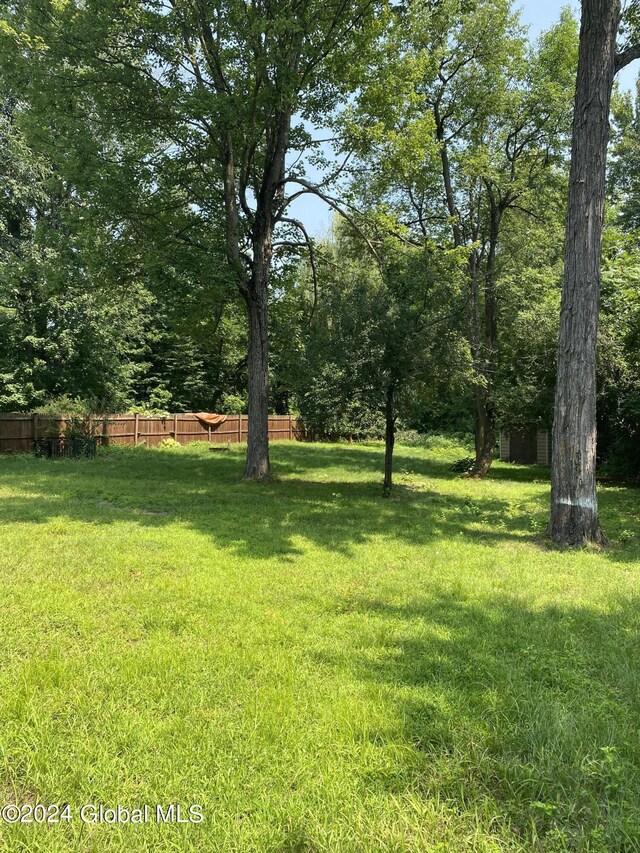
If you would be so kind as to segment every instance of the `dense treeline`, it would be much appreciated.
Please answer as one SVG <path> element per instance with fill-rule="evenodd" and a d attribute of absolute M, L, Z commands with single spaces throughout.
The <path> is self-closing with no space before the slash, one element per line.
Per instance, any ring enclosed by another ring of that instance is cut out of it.
<path fill-rule="evenodd" d="M 92 401 L 102 409 L 245 410 L 258 425 L 266 410 L 300 413 L 317 434 L 341 436 L 387 435 L 387 487 L 391 487 L 391 455 L 396 427 L 475 429 L 475 474 L 482 476 L 491 465 L 498 427 L 551 426 L 578 32 L 570 12 L 532 44 L 507 0 L 397 4 L 302 4 L 295 14 L 287 2 L 170 5 L 114 2 L 96 14 L 80 3 L 5 5 L 0 38 L 0 408 L 28 411 L 59 395 Z M 640 99 L 616 92 L 613 107 L 598 372 L 600 453 L 619 472 L 640 472 L 639 247 Z M 314 242 L 288 206 L 300 193 L 316 193 L 335 209 L 332 233 Z M 268 454 L 257 439 L 248 473 L 268 475 Z M 320 144 L 312 128 L 327 127 L 332 142 Z"/>

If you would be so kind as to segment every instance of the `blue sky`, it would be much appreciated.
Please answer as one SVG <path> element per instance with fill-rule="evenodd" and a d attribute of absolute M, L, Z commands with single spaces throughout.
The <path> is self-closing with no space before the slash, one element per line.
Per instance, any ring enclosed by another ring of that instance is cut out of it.
<path fill-rule="evenodd" d="M 513 5 L 520 10 L 522 23 L 529 26 L 530 37 L 535 38 L 558 19 L 561 8 L 567 5 L 573 8 L 575 16 L 579 18 L 579 2 L 554 2 L 554 0 L 521 0 Z M 326 232 L 330 224 L 331 212 L 327 205 L 319 199 L 309 195 L 305 195 L 291 205 L 291 214 L 302 221 L 311 235 L 319 236 Z M 622 88 L 631 89 L 635 84 L 635 80 L 639 70 L 640 62 L 636 61 L 630 65 L 619 74 L 618 81 Z"/>
<path fill-rule="evenodd" d="M 560 11 L 564 6 L 570 6 L 573 10 L 577 18 L 579 14 L 579 3 L 575 2 L 563 2 L 559 3 L 552 0 L 521 0 L 521 2 L 513 4 L 515 8 L 520 10 L 521 14 L 521 20 L 530 27 L 530 33 L 534 38 L 543 30 L 558 19 Z"/>

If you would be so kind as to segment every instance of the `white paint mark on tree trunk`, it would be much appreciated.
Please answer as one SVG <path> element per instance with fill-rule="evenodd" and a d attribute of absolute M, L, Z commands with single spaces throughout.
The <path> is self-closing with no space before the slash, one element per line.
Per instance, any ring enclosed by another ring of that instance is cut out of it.
<path fill-rule="evenodd" d="M 556 499 L 556 503 L 570 506 L 574 506 L 595 511 L 596 509 L 596 501 L 589 497 L 584 497 L 573 500 L 567 497 L 564 497 Z"/>

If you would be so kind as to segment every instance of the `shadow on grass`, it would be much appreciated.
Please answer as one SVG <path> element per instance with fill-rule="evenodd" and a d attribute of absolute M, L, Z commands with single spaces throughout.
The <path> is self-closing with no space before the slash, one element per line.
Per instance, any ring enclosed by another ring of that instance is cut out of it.
<path fill-rule="evenodd" d="M 383 785 L 392 795 L 414 794 L 439 801 L 463 816 L 475 815 L 483 823 L 497 827 L 524 850 L 636 850 L 640 831 L 640 737 L 636 723 L 640 716 L 640 598 L 623 600 L 606 612 L 567 605 L 536 610 L 511 597 L 468 600 L 441 589 L 407 604 L 370 597 L 335 601 L 332 617 L 335 630 L 348 641 L 332 647 L 339 652 L 314 654 L 315 664 L 345 671 L 365 683 L 373 683 L 397 709 L 398 731 L 368 731 L 365 736 L 372 744 L 406 744 L 394 761 L 383 761 L 366 784 Z"/>
<path fill-rule="evenodd" d="M 550 476 L 551 470 L 549 466 L 535 465 L 516 465 L 509 463 L 503 463 L 497 462 L 492 465 L 486 479 L 489 481 L 505 481 L 525 483 L 533 483 L 550 482 Z"/>
<path fill-rule="evenodd" d="M 242 555 L 266 559 L 299 553 L 298 536 L 328 550 L 349 553 L 352 546 L 378 536 L 422 547 L 437 539 L 455 538 L 490 545 L 503 541 L 537 542 L 545 522 L 547 496 L 526 492 L 516 502 L 496 496 L 465 497 L 438 490 L 437 481 L 455 481 L 458 476 L 447 469 L 449 463 L 408 455 L 406 447 L 397 457 L 397 470 L 424 477 L 423 487 L 397 484 L 390 499 L 382 501 L 380 480 L 381 450 L 354 447 L 293 444 L 275 447 L 276 471 L 283 478 L 268 484 L 242 483 L 243 460 L 241 454 L 199 454 L 141 451 L 104 455 L 93 461 L 52 461 L 29 458 L 2 460 L 0 467 L 0 488 L 23 488 L 27 493 L 0 498 L 0 511 L 3 521 L 39 523 L 60 515 L 102 525 L 126 520 L 152 528 L 178 521 L 211 537 L 218 546 Z M 501 467 L 492 472 L 490 484 L 506 477 L 524 482 L 535 482 L 538 471 Z M 637 549 L 624 548 L 608 552 L 623 562 L 637 558 Z M 312 476 L 326 470 L 326 479 Z"/>
<path fill-rule="evenodd" d="M 242 461 L 238 454 L 225 458 L 153 453 L 134 453 L 120 457 L 104 457 L 92 463 L 55 462 L 25 460 L 22 482 L 29 494 L 0 498 L 1 517 L 7 522 L 44 522 L 59 515 L 99 524 L 109 524 L 126 520 L 154 528 L 177 520 L 213 538 L 217 545 L 251 557 L 266 558 L 298 553 L 293 537 L 303 538 L 329 550 L 348 553 L 350 547 L 378 535 L 421 546 L 441 537 L 459 537 L 488 544 L 507 539 L 521 541 L 533 539 L 529 514 L 512 514 L 506 501 L 496 498 L 471 499 L 397 484 L 392 497 L 383 501 L 379 482 L 371 476 L 380 454 L 342 449 L 328 451 L 328 475 L 344 476 L 347 463 L 364 480 L 331 479 L 325 480 L 304 479 L 300 473 L 311 474 L 321 466 L 322 453 L 295 446 L 278 460 L 277 469 L 285 478 L 266 485 L 240 482 Z M 10 465 L 0 471 L 0 486 L 11 486 L 16 482 Z M 427 463 L 416 466 L 429 477 L 434 470 L 444 477 L 444 466 Z"/>
<path fill-rule="evenodd" d="M 381 441 L 379 448 L 372 448 L 368 445 L 326 445 L 300 444 L 295 446 L 295 457 L 278 458 L 278 468 L 293 473 L 337 467 L 354 468 L 376 474 L 382 479 L 384 446 Z M 397 445 L 394 454 L 394 471 L 397 476 L 403 471 L 429 478 L 450 480 L 461 476 L 450 469 L 453 460 L 441 460 L 423 457 L 407 446 Z M 529 465 L 517 465 L 495 461 L 486 480 L 493 480 L 532 483 L 547 482 L 551 479 L 549 466 Z"/>
<path fill-rule="evenodd" d="M 293 447 L 294 453 L 278 456 L 277 467 L 278 471 L 294 474 L 333 468 L 344 468 L 375 475 L 382 481 L 384 460 L 383 459 L 384 447 L 381 442 L 379 448 L 372 448 L 368 445 L 358 445 L 346 446 L 341 444 L 329 445 L 318 445 L 301 443 Z M 406 447 L 398 447 L 394 454 L 394 470 L 397 474 L 404 471 L 430 478 L 453 479 L 456 475 L 449 470 L 451 462 L 423 458 Z"/>

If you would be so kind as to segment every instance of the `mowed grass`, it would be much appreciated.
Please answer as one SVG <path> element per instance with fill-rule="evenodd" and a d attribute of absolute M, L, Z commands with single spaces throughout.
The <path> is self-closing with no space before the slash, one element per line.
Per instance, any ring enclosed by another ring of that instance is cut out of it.
<path fill-rule="evenodd" d="M 0 803 L 70 803 L 73 820 L 48 826 L 0 824 L 0 851 L 307 851 L 640 851 L 640 506 L 637 490 L 607 487 L 601 491 L 601 516 L 614 545 L 604 552 L 554 550 L 544 543 L 549 471 L 496 464 L 486 482 L 461 479 L 447 467 L 467 450 L 435 439 L 428 448 L 397 448 L 397 486 L 390 500 L 381 498 L 382 447 L 281 443 L 271 449 L 277 481 L 261 486 L 243 483 L 243 449 L 211 454 L 206 447 L 108 452 L 93 461 L 45 461 L 26 457 L 0 458 Z M 144 804 L 203 805 L 201 824 L 82 824 L 77 811 L 85 803 L 138 808 Z"/>

